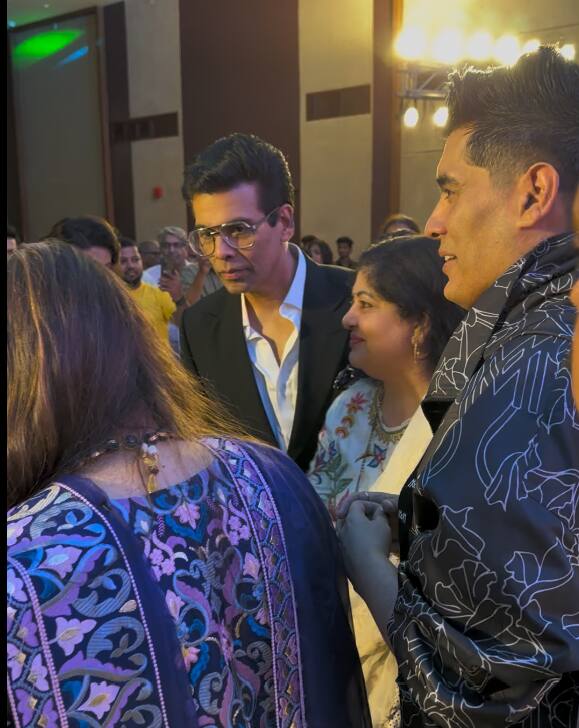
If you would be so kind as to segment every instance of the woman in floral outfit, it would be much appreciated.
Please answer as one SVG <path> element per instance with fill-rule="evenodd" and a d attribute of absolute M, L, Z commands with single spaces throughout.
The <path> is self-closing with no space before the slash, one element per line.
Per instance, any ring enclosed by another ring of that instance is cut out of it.
<path fill-rule="evenodd" d="M 352 304 L 342 323 L 350 332 L 350 363 L 354 381 L 337 396 L 328 411 L 308 477 L 335 520 L 336 509 L 349 494 L 373 489 L 380 477 L 380 491 L 397 493 L 418 462 L 431 439 L 431 430 L 419 406 L 444 346 L 463 315 L 463 311 L 443 297 L 443 290 L 446 282 L 436 240 L 412 236 L 374 245 L 362 255 L 353 290 Z M 355 592 L 351 591 L 356 638 L 364 672 L 374 727 L 397 726 L 396 663 L 384 643 L 370 613 Z"/>

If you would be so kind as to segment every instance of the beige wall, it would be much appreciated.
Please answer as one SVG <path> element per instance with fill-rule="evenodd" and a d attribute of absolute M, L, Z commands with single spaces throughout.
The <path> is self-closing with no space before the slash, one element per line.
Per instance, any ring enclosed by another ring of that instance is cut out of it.
<path fill-rule="evenodd" d="M 179 119 L 179 136 L 132 142 L 132 157 L 136 235 L 138 240 L 154 237 L 160 228 L 167 225 L 186 226 L 186 209 L 180 193 L 184 163 L 181 116 L 181 76 L 179 14 L 179 0 L 125 0 L 126 11 L 130 114 L 132 118 L 136 117 L 177 112 Z M 165 195 L 159 200 L 153 199 L 152 191 L 155 186 L 161 186 Z"/>
<path fill-rule="evenodd" d="M 365 248 L 370 238 L 371 200 L 372 122 L 371 114 L 306 122 L 306 94 L 352 86 L 372 84 L 373 0 L 299 0 L 300 109 L 301 181 L 300 197 L 302 234 L 315 234 L 328 242 L 335 251 L 334 241 L 340 234 L 354 238 L 357 253 Z"/>
<path fill-rule="evenodd" d="M 337 236 L 350 235 L 356 242 L 356 255 L 366 247 L 371 234 L 372 114 L 306 122 L 306 93 L 373 83 L 373 0 L 299 0 L 300 143 L 301 184 L 298 191 L 301 214 L 301 234 L 313 233 L 328 241 L 333 248 Z M 179 0 L 126 0 L 130 101 L 131 117 L 178 111 L 181 130 L 181 82 L 179 20 Z M 447 0 L 443 5 L 427 0 L 405 0 L 405 18 L 430 25 L 433 32 L 451 21 L 468 32 L 484 27 L 496 36 L 510 31 L 525 39 L 536 37 L 545 41 L 575 42 L 579 53 L 579 3 L 575 0 L 558 0 L 549 6 L 548 16 L 540 0 L 486 0 Z M 137 238 L 151 237 L 164 224 L 186 225 L 186 214 L 180 191 L 184 162 L 182 135 L 173 138 L 136 142 L 132 146 Z M 401 151 L 401 211 L 416 218 L 423 226 L 437 198 L 435 172 L 442 145 L 442 136 L 428 118 L 439 104 L 432 102 L 420 108 L 423 119 L 415 130 L 402 130 Z M 160 185 L 166 194 L 162 200 L 152 200 L 152 187 Z"/>
<path fill-rule="evenodd" d="M 496 37 L 506 33 L 512 33 L 523 40 L 536 38 L 544 42 L 574 43 L 579 55 L 579 2 L 575 0 L 560 0 L 550 3 L 546 13 L 544 3 L 534 0 L 511 0 L 507 3 L 502 0 L 488 0 L 484 3 L 472 0 L 448 0 L 442 5 L 431 0 L 405 0 L 405 24 L 419 23 L 423 25 L 428 21 L 433 33 L 450 22 L 447 18 L 452 18 L 452 24 L 468 33 L 484 28 Z M 438 197 L 437 188 L 434 181 L 437 164 L 443 144 L 441 133 L 434 127 L 428 118 L 439 104 L 431 102 L 427 105 L 418 105 L 422 118 L 417 127 L 410 130 L 403 128 L 401 144 L 401 211 L 414 217 L 420 225 L 424 225 Z"/>

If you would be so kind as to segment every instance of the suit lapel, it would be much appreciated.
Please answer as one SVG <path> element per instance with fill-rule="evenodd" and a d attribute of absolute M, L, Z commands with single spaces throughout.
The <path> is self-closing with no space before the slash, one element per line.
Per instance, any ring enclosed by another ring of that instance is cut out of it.
<path fill-rule="evenodd" d="M 250 433 L 277 447 L 277 442 L 269 424 L 268 419 L 262 404 L 248 352 L 242 323 L 240 295 L 227 294 L 224 305 L 219 316 L 215 316 L 213 331 L 215 356 L 211 358 L 215 370 L 211 373 L 211 378 L 214 382 L 216 391 L 225 399 L 235 415 L 250 429 Z"/>
<path fill-rule="evenodd" d="M 304 448 L 317 434 L 323 423 L 323 419 L 331 396 L 331 387 L 336 374 L 346 356 L 347 334 L 340 323 L 346 310 L 349 292 L 341 285 L 336 292 L 328 278 L 326 272 L 307 258 L 307 268 L 300 335 L 298 391 L 293 427 L 288 452 L 294 460 L 298 460 Z"/>

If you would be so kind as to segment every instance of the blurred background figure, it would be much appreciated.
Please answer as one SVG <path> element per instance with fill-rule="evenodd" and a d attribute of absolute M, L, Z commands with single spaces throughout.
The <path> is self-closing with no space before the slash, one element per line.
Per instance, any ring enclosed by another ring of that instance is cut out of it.
<path fill-rule="evenodd" d="M 351 258 L 354 242 L 349 236 L 341 236 L 336 239 L 336 247 L 338 256 L 336 260 L 335 265 L 348 268 L 356 271 L 358 265 L 356 261 Z"/>
<path fill-rule="evenodd" d="M 221 283 L 212 270 L 209 261 L 199 258 L 190 259 L 191 248 L 186 231 L 178 226 L 166 226 L 159 231 L 158 238 L 160 253 L 160 262 L 143 272 L 143 281 L 168 293 L 179 310 L 178 319 L 183 310 L 221 287 Z M 169 325 L 169 337 L 174 351 L 180 354 L 180 337 L 178 324 L 172 321 Z"/>
<path fill-rule="evenodd" d="M 379 236 L 382 239 L 390 235 L 399 233 L 414 234 L 419 234 L 422 232 L 415 220 L 408 216 L 400 213 L 396 213 L 387 217 L 382 225 Z"/>
<path fill-rule="evenodd" d="M 302 237 L 297 245 L 307 254 L 308 247 L 312 242 L 318 239 L 316 235 L 311 234 L 307 234 Z"/>
<path fill-rule="evenodd" d="M 161 258 L 161 250 L 158 241 L 154 240 L 147 240 L 142 242 L 138 246 L 139 251 L 142 261 L 144 271 L 160 264 Z"/>
<path fill-rule="evenodd" d="M 341 593 L 347 588 L 337 541 L 327 513 L 303 474 L 284 454 L 244 438 L 244 432 L 174 359 L 167 344 L 153 334 L 119 279 L 67 245 L 40 243 L 19 249 L 8 261 L 8 470 L 8 691 L 14 725 L 28 726 L 81 724 L 101 726 L 285 725 L 288 713 L 294 725 L 368 728 L 367 706 L 359 662 Z"/>
<path fill-rule="evenodd" d="M 106 267 L 111 268 L 117 263 L 120 249 L 120 245 L 116 231 L 105 219 L 94 216 L 84 216 L 73 218 L 64 218 L 55 224 L 47 237 L 67 243 L 78 249 Z"/>
<path fill-rule="evenodd" d="M 144 275 L 145 282 L 155 285 L 170 293 L 174 301 L 178 301 L 182 296 L 186 296 L 190 306 L 201 298 L 221 288 L 221 283 L 213 271 L 209 262 L 194 255 L 190 255 L 192 251 L 186 231 L 177 226 L 167 226 L 162 228 L 158 235 L 161 257 L 159 264 L 147 269 Z"/>
<path fill-rule="evenodd" d="M 118 267 L 119 274 L 127 286 L 129 293 L 159 336 L 168 341 L 168 326 L 175 316 L 177 308 L 171 297 L 167 292 L 142 281 L 143 265 L 139 249 L 135 241 L 125 237 L 120 237 L 121 244 Z"/>
<path fill-rule="evenodd" d="M 7 225 L 7 256 L 14 252 L 17 248 L 19 244 L 19 237 L 14 227 Z"/>
<path fill-rule="evenodd" d="M 333 264 L 333 255 L 330 246 L 324 241 L 316 237 L 314 240 L 309 242 L 307 249 L 308 256 L 316 263 L 329 265 Z"/>

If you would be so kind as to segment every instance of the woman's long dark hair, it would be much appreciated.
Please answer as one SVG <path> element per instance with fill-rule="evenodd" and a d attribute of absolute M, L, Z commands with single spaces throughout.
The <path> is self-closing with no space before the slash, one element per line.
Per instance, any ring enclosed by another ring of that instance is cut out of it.
<path fill-rule="evenodd" d="M 373 289 L 384 299 L 396 305 L 402 318 L 413 320 L 419 323 L 427 321 L 425 340 L 422 347 L 424 359 L 431 375 L 452 333 L 464 316 L 464 310 L 444 297 L 444 288 L 448 280 L 442 271 L 443 262 L 438 253 L 439 242 L 432 238 L 420 236 L 404 236 L 375 244 L 363 253 L 360 259 L 358 271 L 364 273 Z"/>
<path fill-rule="evenodd" d="M 29 244 L 13 253 L 7 264 L 8 451 L 7 455 L 8 507 L 21 502 L 60 475 L 79 469 L 88 457 L 108 440 L 121 436 L 123 432 L 161 429 L 187 441 L 205 436 L 244 436 L 242 430 L 178 363 L 167 342 L 162 341 L 143 317 L 119 279 L 111 272 L 71 246 L 56 242 Z"/>

